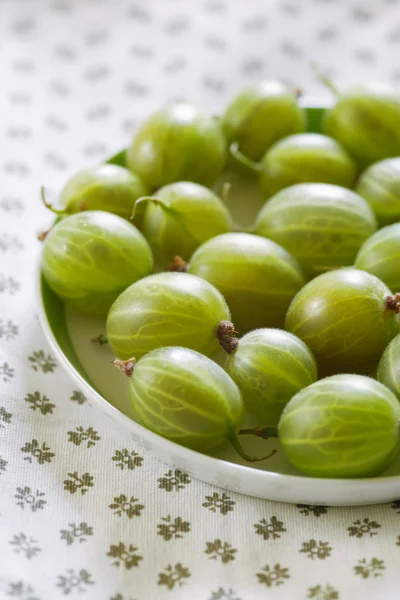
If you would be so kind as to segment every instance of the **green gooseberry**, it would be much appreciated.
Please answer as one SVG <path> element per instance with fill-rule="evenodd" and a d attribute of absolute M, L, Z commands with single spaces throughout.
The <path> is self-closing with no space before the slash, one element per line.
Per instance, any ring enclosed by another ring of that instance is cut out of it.
<path fill-rule="evenodd" d="M 226 370 L 240 389 L 247 411 L 271 426 L 277 425 L 283 409 L 289 400 L 299 391 L 317 380 L 317 366 L 314 356 L 304 342 L 295 336 L 283 330 L 265 328 L 252 331 L 243 336 L 238 342 L 236 347 L 229 356 L 226 366 Z"/>
<path fill-rule="evenodd" d="M 379 225 L 381 226 L 400 221 L 400 157 L 383 160 L 376 163 L 367 168 L 362 174 L 356 186 L 356 192 L 366 199 L 376 215 Z"/>
<path fill-rule="evenodd" d="M 65 216 L 87 210 L 101 210 L 118 215 L 126 219 L 130 219 L 135 201 L 149 192 L 139 177 L 127 169 L 117 165 L 109 164 L 104 164 L 82 170 L 69 179 L 61 192 L 61 208 L 57 210 L 47 203 L 44 197 L 44 191 L 42 190 L 43 199 L 47 207 L 61 216 Z"/>
<path fill-rule="evenodd" d="M 244 405 L 239 389 L 226 372 L 216 363 L 198 352 L 183 347 L 165 347 L 153 350 L 137 362 L 133 359 L 113 362 L 130 378 L 129 392 L 132 404 L 136 415 L 143 425 L 154 432 L 172 441 L 192 449 L 207 452 L 229 440 L 241 456 L 247 460 L 261 460 L 270 456 L 258 457 L 250 457 L 242 450 L 237 437 L 244 415 Z"/>
<path fill-rule="evenodd" d="M 380 382 L 388 388 L 400 399 L 400 333 L 390 342 L 383 353 L 378 365 L 377 376 L 378 381 Z"/>
<path fill-rule="evenodd" d="M 361 246 L 376 230 L 377 224 L 372 210 L 365 200 L 350 190 L 330 184 L 312 183 L 304 183 L 295 185 L 280 191 L 264 205 L 257 218 L 254 233 L 273 240 L 282 246 L 296 258 L 309 278 L 331 269 L 352 265 Z"/>
<path fill-rule="evenodd" d="M 259 160 L 270 146 L 278 140 L 288 135 L 303 132 L 306 128 L 306 120 L 304 111 L 298 105 L 296 92 L 281 82 L 275 81 L 264 81 L 247 88 L 237 95 L 227 108 L 221 118 L 222 126 L 229 144 L 235 142 L 243 155 L 253 160 Z"/>
<path fill-rule="evenodd" d="M 323 124 L 323 132 L 339 141 L 355 160 L 361 168 L 383 159 L 400 155 L 400 96 L 391 86 L 379 83 L 368 83 L 354 87 L 344 94 L 338 96 L 337 101 L 333 108 L 327 111 Z"/>
<path fill-rule="evenodd" d="M 260 165 L 260 185 L 265 194 L 269 197 L 285 187 L 305 182 L 318 182 L 334 184 L 345 187 L 352 187 L 356 176 L 356 167 L 351 157 L 340 145 L 336 140 L 317 133 L 304 133 L 287 137 L 273 145 L 265 154 Z"/>
<path fill-rule="evenodd" d="M 400 270 L 399 266 L 400 248 L 400 222 L 387 226 L 379 230 L 368 239 L 361 247 L 355 261 L 355 266 L 357 269 L 364 270 L 374 275 L 383 281 L 391 291 L 396 293 L 400 292 Z"/>
<path fill-rule="evenodd" d="M 218 120 L 201 112 L 191 105 L 184 103 L 173 103 L 153 113 L 143 122 L 135 136 L 131 145 L 127 152 L 127 167 L 141 177 L 146 184 L 152 190 L 176 181 L 193 181 L 208 186 L 212 185 L 220 175 L 226 161 L 226 143 L 221 126 Z"/>
<path fill-rule="evenodd" d="M 229 305 L 236 328 L 242 333 L 258 327 L 269 326 L 278 327 L 283 326 L 286 312 L 292 299 L 305 283 L 301 268 L 288 252 L 272 241 L 248 233 L 226 233 L 211 239 L 198 248 L 191 258 L 188 269 L 189 273 L 196 275 L 208 281 L 220 291 Z"/>
<path fill-rule="evenodd" d="M 311 281 L 296 295 L 289 308 L 286 319 L 285 328 L 305 342 L 316 358 L 320 376 L 346 372 L 362 374 L 370 374 L 375 369 L 386 346 L 398 332 L 399 328 L 395 313 L 398 305 L 386 285 L 373 275 L 353 268 L 346 268 L 322 274 Z"/>
<path fill-rule="evenodd" d="M 148 275 L 152 271 L 153 261 L 150 248 L 144 237 L 134 226 L 121 217 L 102 211 L 87 211 L 68 216 L 53 227 L 45 238 L 42 259 L 42 272 L 48 284 L 59 297 L 78 311 L 92 315 L 105 315 L 113 302 L 125 288 L 137 280 Z"/>
<path fill-rule="evenodd" d="M 377 476 L 389 467 L 399 454 L 399 430 L 400 404 L 395 395 L 382 384 L 370 378 L 359 375 L 342 374 L 325 378 L 298 392 L 285 407 L 279 423 L 278 432 L 283 451 L 292 464 L 306 474 L 312 477 L 341 478 L 356 478 Z"/>
<path fill-rule="evenodd" d="M 163 272 L 144 278 L 127 288 L 117 299 L 111 307 L 107 320 L 107 338 L 114 353 L 120 359 L 139 358 L 154 349 L 167 346 L 178 345 L 196 350 L 207 356 L 215 356 L 220 344 L 235 331 L 230 321 L 230 312 L 228 306 L 221 293 L 204 279 L 184 273 L 175 273 Z"/>
<path fill-rule="evenodd" d="M 142 227 L 142 231 L 150 245 L 152 249 L 156 264 L 162 267 L 167 267 L 177 254 L 187 261 L 199 245 L 210 238 L 231 230 L 231 218 L 222 200 L 214 193 L 207 188 L 192 182 L 179 182 L 165 186 L 158 190 L 154 196 L 141 199 L 136 203 L 137 207 L 144 201 L 149 202 L 146 208 Z"/>

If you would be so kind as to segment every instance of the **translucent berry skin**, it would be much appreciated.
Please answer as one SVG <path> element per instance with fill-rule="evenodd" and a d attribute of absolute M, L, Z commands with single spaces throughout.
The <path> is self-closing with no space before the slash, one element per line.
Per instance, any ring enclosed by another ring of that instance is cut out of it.
<path fill-rule="evenodd" d="M 355 262 L 355 268 L 364 270 L 374 275 L 383 281 L 393 293 L 400 293 L 400 270 L 399 266 L 400 248 L 400 223 L 395 223 L 379 230 L 366 241 L 360 249 Z"/>
<path fill-rule="evenodd" d="M 279 139 L 289 135 L 305 131 L 306 127 L 305 115 L 302 109 L 298 106 L 295 92 L 281 82 L 273 81 L 265 81 L 247 88 L 234 98 L 227 108 L 221 119 L 223 129 L 229 143 L 237 142 L 241 152 L 249 158 L 255 160 L 259 160 L 270 146 Z"/>
<path fill-rule="evenodd" d="M 205 279 L 215 286 L 222 294 L 228 303 L 236 329 L 242 333 L 258 327 L 269 326 L 282 327 L 288 306 L 295 295 L 305 283 L 301 269 L 289 253 L 273 242 L 251 234 L 241 233 L 228 233 L 213 238 L 199 247 L 192 257 L 189 266 L 189 272 Z"/>
<path fill-rule="evenodd" d="M 374 371 L 386 346 L 398 332 L 398 324 L 394 312 L 386 307 L 386 299 L 392 292 L 376 277 L 366 272 L 351 268 L 324 273 L 308 283 L 297 295 L 290 306 L 287 314 L 285 328 L 304 341 L 313 353 L 317 361 L 320 376 L 346 372 L 364 374 L 369 374 Z"/>
<path fill-rule="evenodd" d="M 127 153 L 127 165 L 133 172 L 138 174 L 152 190 L 176 181 L 193 181 L 208 186 L 212 185 L 221 173 L 226 161 L 226 142 L 218 120 L 199 111 L 191 105 L 182 103 L 176 103 L 167 106 L 153 113 L 143 122 L 135 136 L 132 144 Z"/>
<path fill-rule="evenodd" d="M 361 168 L 386 158 L 400 155 L 400 95 L 391 87 L 383 84 L 370 83 L 354 87 L 339 97 L 334 107 L 327 112 L 323 125 L 323 133 L 337 139 L 356 161 Z"/>
<path fill-rule="evenodd" d="M 279 437 L 283 451 L 292 464 L 309 476 L 331 478 L 354 478 L 377 476 L 390 466 L 399 453 L 399 429 L 400 407 L 399 401 L 391 391 L 378 382 L 366 376 L 343 374 L 323 379 L 304 389 L 294 396 L 284 409 L 279 425 Z"/>
<path fill-rule="evenodd" d="M 138 359 L 147 353 L 157 348 L 178 345 L 196 350 L 207 356 L 213 356 L 220 349 L 216 334 L 218 324 L 223 320 L 230 320 L 230 311 L 223 297 L 217 289 L 203 279 L 184 273 L 160 273 L 145 278 L 137 282 L 120 295 L 111 307 L 107 320 L 107 338 L 114 353 L 118 358 L 126 360 L 132 357 Z"/>
<path fill-rule="evenodd" d="M 148 193 L 148 189 L 137 175 L 122 167 L 110 164 L 105 164 L 80 171 L 68 180 L 61 193 L 61 201 L 67 215 L 86 210 L 101 210 L 115 214 L 127 219 L 130 219 L 135 201 Z"/>
<path fill-rule="evenodd" d="M 400 335 L 397 335 L 389 344 L 382 355 L 377 371 L 377 379 L 388 388 L 400 399 Z"/>
<path fill-rule="evenodd" d="M 180 256 L 187 262 L 197 247 L 210 238 L 231 230 L 231 221 L 230 216 L 221 199 L 207 188 L 193 182 L 179 182 L 165 186 L 156 192 L 154 197 L 159 200 L 171 210 L 167 210 L 155 202 L 147 205 L 142 228 L 144 234 L 152 249 L 156 264 L 165 268 L 171 264 L 175 256 Z"/>
<path fill-rule="evenodd" d="M 167 347 L 152 351 L 137 362 L 130 380 L 130 396 L 136 415 L 147 428 L 168 439 L 195 450 L 206 452 L 224 442 L 231 433 L 237 434 L 243 420 L 244 406 L 239 389 L 225 371 L 213 361 L 199 353 L 189 349 L 178 347 Z"/>
<path fill-rule="evenodd" d="M 268 201 L 261 210 L 256 220 L 255 233 L 273 240 L 285 248 L 299 262 L 309 279 L 328 270 L 352 265 L 361 246 L 376 230 L 377 224 L 372 210 L 364 199 L 348 189 L 328 184 L 314 183 L 306 183 L 293 186 L 280 191 Z"/>
<path fill-rule="evenodd" d="M 400 221 L 400 157 L 382 160 L 372 165 L 363 172 L 357 184 L 356 191 L 359 194 L 369 203 L 377 218 L 379 225 L 381 226 Z"/>
<path fill-rule="evenodd" d="M 297 184 L 307 182 L 317 182 L 328 183 L 351 188 L 356 178 L 356 167 L 351 157 L 340 145 L 336 140 L 320 134 L 312 133 L 306 133 L 290 136 L 279 141 L 270 148 L 264 156 L 261 163 L 260 186 L 268 198 L 282 189 Z"/>
<path fill-rule="evenodd" d="M 56 294 L 69 305 L 81 312 L 100 316 L 106 315 L 109 308 L 118 295 L 132 283 L 146 276 L 151 272 L 153 265 L 152 255 L 148 244 L 142 234 L 131 224 L 121 217 L 102 211 L 86 211 L 69 216 L 63 219 L 52 228 L 45 239 L 42 260 L 42 271 L 47 282 Z"/>
<path fill-rule="evenodd" d="M 317 380 L 317 366 L 313 354 L 299 338 L 283 330 L 268 328 L 251 331 L 240 339 L 236 349 L 230 355 L 225 368 L 240 389 L 247 411 L 260 419 L 260 422 L 272 426 L 277 425 L 282 411 L 289 400 L 299 391 Z"/>

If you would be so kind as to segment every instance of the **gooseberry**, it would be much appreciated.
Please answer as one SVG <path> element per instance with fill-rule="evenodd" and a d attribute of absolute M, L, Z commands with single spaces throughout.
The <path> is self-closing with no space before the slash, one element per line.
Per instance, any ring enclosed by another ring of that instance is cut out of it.
<path fill-rule="evenodd" d="M 260 184 L 263 191 L 269 197 L 285 187 L 304 182 L 320 182 L 334 184 L 345 187 L 352 187 L 356 174 L 355 164 L 349 155 L 336 140 L 316 133 L 306 133 L 290 136 L 279 141 L 268 150 L 261 161 Z"/>
<path fill-rule="evenodd" d="M 142 231 L 150 245 L 152 249 L 156 264 L 166 268 L 177 254 L 187 261 L 199 245 L 210 238 L 223 233 L 230 231 L 231 227 L 230 215 L 219 197 L 207 188 L 193 182 L 179 182 L 165 186 L 157 191 L 153 197 L 144 198 L 138 201 L 137 206 L 144 201 L 148 201 L 142 227 Z"/>
<path fill-rule="evenodd" d="M 220 291 L 229 305 L 236 328 L 242 333 L 257 327 L 270 326 L 283 326 L 286 312 L 290 302 L 305 282 L 301 269 L 289 253 L 274 242 L 255 235 L 244 233 L 226 233 L 211 239 L 198 248 L 191 258 L 188 269 L 192 275 L 196 275 L 208 281 Z"/>
<path fill-rule="evenodd" d="M 226 370 L 240 389 L 247 411 L 269 425 L 277 425 L 283 409 L 289 400 L 299 391 L 317 380 L 317 368 L 315 358 L 307 346 L 297 337 L 285 331 L 265 328 L 252 331 L 243 336 L 238 342 L 236 347 L 229 356 L 226 366 Z"/>
<path fill-rule="evenodd" d="M 138 176 L 121 166 L 110 164 L 103 164 L 98 166 L 81 170 L 68 180 L 61 193 L 61 208 L 57 210 L 46 202 L 43 196 L 46 206 L 55 212 L 64 216 L 86 210 L 101 210 L 118 215 L 127 219 L 131 217 L 134 204 L 138 198 L 147 194 L 148 190 Z"/>
<path fill-rule="evenodd" d="M 358 182 L 356 189 L 357 193 L 364 197 L 373 210 L 381 226 L 395 222 L 400 221 L 400 157 L 382 160 L 372 165 L 363 172 Z"/>
<path fill-rule="evenodd" d="M 201 112 L 189 104 L 181 103 L 173 103 L 153 113 L 143 122 L 135 136 L 131 146 L 127 152 L 127 166 L 141 177 L 145 183 L 152 190 L 176 181 L 193 181 L 208 186 L 212 185 L 220 175 L 226 160 L 226 142 L 220 124 L 218 120 Z"/>
<path fill-rule="evenodd" d="M 323 379 L 298 392 L 286 406 L 280 420 L 278 429 L 281 446 L 285 454 L 292 464 L 309 476 L 337 478 L 370 477 L 378 475 L 392 464 L 399 452 L 399 429 L 400 405 L 398 400 L 392 392 L 380 383 L 368 377 L 357 375 L 342 374 Z"/>
<path fill-rule="evenodd" d="M 139 420 L 149 429 L 170 440 L 195 450 L 206 452 L 229 440 L 242 457 L 248 460 L 261 460 L 268 457 L 250 457 L 242 449 L 237 439 L 237 435 L 244 416 L 244 407 L 239 389 L 229 376 L 218 364 L 201 354 L 190 349 L 179 347 L 166 347 L 153 350 L 137 362 L 133 359 L 113 362 L 130 378 L 129 392 L 135 413 Z"/>
<path fill-rule="evenodd" d="M 390 342 L 383 353 L 377 369 L 377 379 L 388 388 L 400 399 L 400 333 Z"/>
<path fill-rule="evenodd" d="M 334 107 L 327 111 L 323 124 L 323 132 L 338 140 L 362 168 L 386 158 L 400 155 L 400 95 L 391 87 L 385 84 L 370 83 L 354 87 L 344 94 L 340 94 Z"/>
<path fill-rule="evenodd" d="M 313 353 L 317 361 L 319 373 L 325 375 L 343 372 L 370 374 L 376 367 L 383 351 L 387 345 L 398 332 L 398 324 L 395 314 L 399 308 L 388 287 L 376 277 L 366 272 L 352 268 L 346 268 L 323 274 L 309 282 L 296 296 L 290 306 L 287 314 L 285 328 L 303 340 Z"/>
<path fill-rule="evenodd" d="M 118 295 L 133 282 L 149 274 L 152 270 L 153 262 L 150 248 L 144 237 L 131 223 L 116 215 L 102 211 L 87 211 L 68 216 L 57 223 L 45 237 L 42 262 L 42 271 L 47 282 L 54 292 L 68 304 L 79 311 L 93 315 L 104 315 Z"/>
<path fill-rule="evenodd" d="M 133 284 L 120 295 L 111 307 L 107 320 L 107 338 L 115 355 L 121 359 L 128 359 L 133 356 L 138 359 L 150 351 L 160 347 L 178 345 L 196 350 L 208 356 L 216 355 L 220 343 L 224 343 L 224 335 L 228 340 L 235 331 L 230 321 L 230 311 L 221 293 L 204 279 L 184 273 L 171 273 L 167 272 L 149 276 Z"/>
<path fill-rule="evenodd" d="M 230 144 L 235 142 L 242 154 L 253 160 L 259 160 L 270 146 L 278 140 L 288 135 L 305 131 L 306 124 L 304 111 L 297 104 L 296 92 L 281 82 L 273 81 L 266 81 L 252 86 L 239 93 L 228 106 L 221 118 L 221 122 L 227 139 Z"/>
<path fill-rule="evenodd" d="M 325 271 L 353 264 L 360 246 L 376 231 L 377 226 L 375 217 L 372 210 L 364 199 L 348 189 L 328 184 L 312 183 L 304 183 L 295 185 L 280 191 L 264 205 L 258 216 L 254 230 L 256 234 L 269 238 L 284 247 L 299 263 L 309 277 L 313 277 Z"/>
<path fill-rule="evenodd" d="M 400 222 L 387 226 L 379 230 L 366 241 L 360 249 L 355 262 L 355 267 L 373 274 L 384 282 L 392 292 L 400 292 L 400 271 L 399 267 L 400 245 Z"/>

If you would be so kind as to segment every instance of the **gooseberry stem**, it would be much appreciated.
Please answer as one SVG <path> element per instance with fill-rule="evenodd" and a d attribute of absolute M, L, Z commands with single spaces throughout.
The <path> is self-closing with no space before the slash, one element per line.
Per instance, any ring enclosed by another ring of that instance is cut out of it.
<path fill-rule="evenodd" d="M 40 191 L 41 189 L 41 195 L 42 201 L 46 208 L 50 210 L 54 213 L 58 215 L 64 215 L 66 210 L 56 209 L 46 200 L 45 194 L 45 190 L 44 186 L 41 186 Z"/>
<path fill-rule="evenodd" d="M 169 271 L 176 272 L 180 272 L 184 273 L 188 271 L 188 264 L 179 256 L 175 256 L 173 261 L 170 265 L 169 267 Z"/>
<path fill-rule="evenodd" d="M 224 203 L 227 203 L 231 189 L 231 187 L 232 187 L 230 182 L 224 182 L 221 193 L 221 198 Z"/>
<path fill-rule="evenodd" d="M 276 454 L 277 450 L 272 450 L 269 454 L 262 456 L 252 456 L 248 454 L 242 447 L 237 437 L 236 433 L 232 432 L 228 435 L 228 438 L 235 450 L 242 458 L 249 462 L 256 462 L 264 460 L 270 458 Z"/>
<path fill-rule="evenodd" d="M 278 427 L 265 427 L 263 428 L 257 427 L 253 428 L 247 429 L 241 429 L 239 432 L 240 435 L 250 434 L 264 439 L 268 439 L 272 437 L 277 438 L 278 436 Z"/>
<path fill-rule="evenodd" d="M 322 72 L 316 63 L 312 62 L 311 63 L 311 67 L 315 74 L 318 80 L 327 88 L 337 97 L 340 95 L 338 90 L 329 77 Z"/>
<path fill-rule="evenodd" d="M 103 333 L 98 336 L 92 339 L 91 341 L 95 343 L 97 343 L 101 346 L 105 345 L 109 343 L 108 340 L 107 336 Z"/>
<path fill-rule="evenodd" d="M 234 326 L 231 322 L 226 320 L 222 320 L 218 325 L 216 334 L 219 342 L 223 349 L 230 355 L 237 347 L 239 341 L 236 336 L 239 335 Z"/>
<path fill-rule="evenodd" d="M 133 211 L 130 219 L 133 220 L 137 212 L 137 208 L 142 204 L 150 202 L 159 206 L 166 212 L 174 216 L 178 215 L 174 209 L 173 209 L 162 200 L 154 196 L 143 196 L 136 200 L 134 204 Z"/>
<path fill-rule="evenodd" d="M 131 358 L 127 360 L 123 360 L 115 359 L 111 361 L 113 365 L 122 371 L 127 377 L 131 377 L 134 371 L 134 369 L 136 365 L 136 360 L 135 358 Z"/>
<path fill-rule="evenodd" d="M 229 148 L 229 153 L 236 161 L 249 170 L 255 173 L 259 173 L 262 169 L 261 164 L 254 161 L 245 156 L 240 150 L 237 142 L 233 142 Z"/>

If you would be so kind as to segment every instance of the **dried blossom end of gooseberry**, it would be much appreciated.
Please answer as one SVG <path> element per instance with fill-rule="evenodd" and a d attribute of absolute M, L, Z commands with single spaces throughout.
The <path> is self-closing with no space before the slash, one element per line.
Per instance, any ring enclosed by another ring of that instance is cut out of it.
<path fill-rule="evenodd" d="M 37 236 L 38 241 L 39 241 L 43 242 L 46 238 L 50 230 L 44 230 L 46 231 L 39 232 Z"/>
<path fill-rule="evenodd" d="M 238 344 L 238 340 L 237 337 L 238 333 L 231 322 L 226 320 L 222 320 L 217 327 L 217 338 L 220 344 L 225 351 L 230 354 L 235 350 Z"/>
<path fill-rule="evenodd" d="M 387 296 L 386 299 L 386 307 L 390 310 L 394 311 L 396 315 L 400 313 L 400 295 L 399 293 L 394 296 Z"/>
<path fill-rule="evenodd" d="M 131 358 L 127 360 L 120 360 L 116 359 L 112 361 L 113 365 L 122 371 L 127 377 L 131 377 L 134 371 L 134 369 L 136 365 L 136 360 L 133 358 Z"/>
<path fill-rule="evenodd" d="M 179 256 L 175 256 L 173 261 L 170 265 L 169 267 L 169 271 L 174 272 L 183 272 L 181 273 L 187 272 L 188 268 L 188 266 L 186 262 Z"/>

